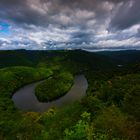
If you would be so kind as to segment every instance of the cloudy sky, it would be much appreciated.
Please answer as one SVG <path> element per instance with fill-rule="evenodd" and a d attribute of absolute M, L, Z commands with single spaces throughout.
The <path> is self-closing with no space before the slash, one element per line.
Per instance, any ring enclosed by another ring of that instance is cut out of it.
<path fill-rule="evenodd" d="M 79 48 L 95 50 L 100 49 L 140 49 L 140 0 L 0 0 L 0 50 L 5 49 L 60 49 L 64 48 L 68 49 L 73 48 Z"/>

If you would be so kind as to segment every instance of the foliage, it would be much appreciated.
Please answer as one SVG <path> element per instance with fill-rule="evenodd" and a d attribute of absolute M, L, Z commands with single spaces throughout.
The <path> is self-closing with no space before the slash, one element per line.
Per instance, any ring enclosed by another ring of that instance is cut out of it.
<path fill-rule="evenodd" d="M 32 121 L 32 118 L 27 118 L 26 116 L 22 116 L 22 114 L 15 108 L 13 103 L 11 99 L 11 97 L 15 90 L 26 84 L 40 80 L 46 78 L 52 74 L 51 70 L 44 69 L 42 68 L 22 67 L 11 67 L 7 68 L 4 68 L 0 70 L 0 113 L 1 111 L 0 120 L 0 138 L 4 139 L 4 138 L 12 140 L 20 139 L 22 136 L 22 139 L 31 139 L 31 138 L 35 133 L 40 132 L 41 128 L 40 124 L 34 123 L 33 125 Z"/>
<path fill-rule="evenodd" d="M 100 133 L 105 134 L 108 138 L 109 139 L 117 138 L 122 139 L 133 139 L 137 140 L 139 136 L 134 132 L 138 131 L 138 129 L 132 125 L 136 124 L 136 122 L 132 120 L 129 119 L 128 116 L 124 115 L 117 107 L 113 105 L 113 106 L 108 107 L 103 110 L 102 113 L 96 116 L 96 119 L 93 120 L 93 125 L 95 129 L 95 133 Z"/>
<path fill-rule="evenodd" d="M 58 98 L 59 97 L 60 97 L 67 93 L 71 87 L 73 83 L 73 77 L 70 73 L 66 72 L 61 72 L 61 73 L 54 75 L 48 79 L 38 85 L 37 86 L 35 90 L 36 91 L 35 93 L 37 97 L 40 100 L 38 101 L 46 102 L 51 101 Z"/>
<path fill-rule="evenodd" d="M 131 89 L 129 89 L 129 90 L 125 95 L 123 103 L 123 107 L 124 111 L 125 111 L 136 118 L 136 119 L 140 119 L 140 86 L 139 84 L 135 84 L 137 85 L 131 87 Z"/>
<path fill-rule="evenodd" d="M 0 56 L 0 74 L 0 139 L 11 140 L 56 140 L 54 139 L 63 140 L 104 140 L 140 140 L 139 136 L 140 124 L 139 120 L 140 116 L 140 72 L 139 74 L 140 66 L 138 61 L 139 59 L 139 52 L 125 52 L 127 53 L 117 52 L 118 54 L 114 55 L 114 53 L 102 55 L 102 53 L 90 53 L 79 50 L 71 51 L 29 51 L 21 50 L 19 51 L 1 51 Z M 60 109 L 53 108 L 44 113 L 28 112 L 22 112 L 15 108 L 11 98 L 15 90 L 26 84 L 41 80 L 46 79 L 41 85 L 46 93 L 42 100 L 49 94 L 52 98 L 52 92 L 55 91 L 53 96 L 63 96 L 59 93 L 66 93 L 71 86 L 73 81 L 72 75 L 81 73 L 85 75 L 88 81 L 89 86 L 87 91 L 87 95 L 80 101 Z M 120 68 L 116 67 L 122 60 L 124 66 Z M 138 55 L 131 59 L 133 53 Z M 119 55 L 119 61 L 116 59 Z M 15 66 L 13 67 L 6 67 L 8 66 Z"/>

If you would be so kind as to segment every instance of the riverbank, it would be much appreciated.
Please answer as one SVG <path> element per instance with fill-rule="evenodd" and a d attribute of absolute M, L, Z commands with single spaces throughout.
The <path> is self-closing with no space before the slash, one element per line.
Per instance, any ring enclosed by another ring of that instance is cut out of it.
<path fill-rule="evenodd" d="M 76 75 L 74 79 L 74 83 L 72 87 L 68 93 L 62 97 L 56 100 L 51 102 L 45 103 L 40 102 L 35 95 L 35 87 L 41 82 L 39 82 L 25 86 L 19 90 L 13 95 L 12 100 L 13 100 L 16 107 L 23 111 L 29 111 L 42 112 L 46 111 L 51 108 L 54 107 L 58 107 L 60 108 L 70 104 L 76 101 L 81 99 L 86 93 L 87 87 L 88 89 L 88 84 L 86 79 L 84 75 Z"/>

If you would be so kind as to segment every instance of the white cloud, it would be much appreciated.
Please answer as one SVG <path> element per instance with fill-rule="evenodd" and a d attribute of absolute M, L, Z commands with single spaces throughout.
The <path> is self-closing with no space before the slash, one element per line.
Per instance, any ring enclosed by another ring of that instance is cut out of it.
<path fill-rule="evenodd" d="M 47 14 L 49 10 L 49 6 L 50 8 L 52 4 L 50 1 L 48 1 L 44 3 L 41 2 L 41 0 L 27 0 L 27 4 L 29 7 L 37 12 L 39 12 L 41 14 Z"/>
<path fill-rule="evenodd" d="M 77 9 L 79 10 L 74 11 L 75 13 L 75 18 L 83 19 L 94 18 L 96 14 L 94 14 L 96 13 L 92 11 Z"/>
<path fill-rule="evenodd" d="M 107 11 L 109 11 L 113 10 L 113 9 L 115 5 L 113 3 L 106 1 L 105 1 L 101 3 L 102 10 L 103 9 Z"/>
<path fill-rule="evenodd" d="M 121 47 L 126 46 L 124 47 L 129 46 L 127 47 L 131 46 L 135 46 L 135 45 L 138 41 L 138 39 L 137 39 L 133 37 L 134 38 L 131 38 L 123 40 L 103 40 L 96 43 L 96 46 L 102 47 L 106 48 L 104 47 L 120 47 L 123 46 Z"/>

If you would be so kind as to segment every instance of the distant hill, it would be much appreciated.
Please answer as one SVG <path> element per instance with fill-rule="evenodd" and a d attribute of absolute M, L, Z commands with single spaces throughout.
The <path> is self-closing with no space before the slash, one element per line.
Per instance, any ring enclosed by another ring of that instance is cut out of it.
<path fill-rule="evenodd" d="M 34 66 L 38 64 L 40 62 L 48 61 L 51 58 L 55 56 L 58 56 L 62 58 L 62 57 L 66 60 L 70 60 L 75 62 L 82 63 L 88 65 L 95 66 L 93 67 L 102 66 L 106 66 L 112 63 L 110 58 L 107 56 L 102 55 L 88 52 L 80 50 L 75 50 L 67 51 L 69 50 L 47 51 L 40 51 L 22 50 L 14 50 L 10 51 L 0 51 L 0 67 L 15 66 Z"/>
<path fill-rule="evenodd" d="M 45 59 L 46 56 L 46 52 L 42 51 L 35 51 L 19 50 L 14 50 L 10 51 L 0 51 L 0 67 L 11 66 L 33 66 L 37 64 L 37 63 L 43 59 Z"/>
<path fill-rule="evenodd" d="M 86 65 L 95 69 L 102 68 L 113 67 L 118 65 L 139 64 L 140 62 L 140 51 L 134 51 L 136 50 L 130 51 L 111 51 L 93 52 L 88 52 L 81 50 L 66 50 L 48 51 L 42 51 L 20 50 L 14 50 L 10 51 L 0 51 L 0 68 L 4 67 L 13 66 L 36 66 L 38 63 L 43 62 L 47 62 L 52 58 L 58 56 L 64 59 L 63 60 L 63 61 L 68 62 L 69 60 L 74 62 Z"/>
<path fill-rule="evenodd" d="M 112 60 L 117 62 L 121 64 L 128 63 L 128 64 L 135 63 L 140 63 L 140 51 L 136 50 L 126 50 L 124 51 L 108 51 L 96 52 L 96 54 L 98 54 L 110 57 Z"/>

